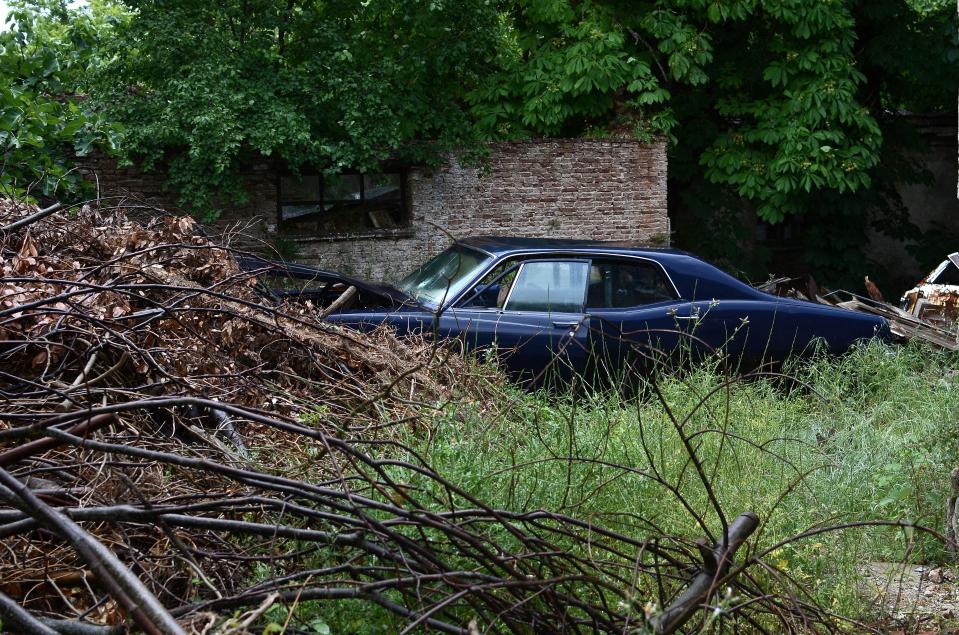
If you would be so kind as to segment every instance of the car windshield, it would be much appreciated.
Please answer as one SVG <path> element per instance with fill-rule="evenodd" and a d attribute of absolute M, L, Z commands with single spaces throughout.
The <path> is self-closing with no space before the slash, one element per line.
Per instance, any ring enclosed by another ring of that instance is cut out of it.
<path fill-rule="evenodd" d="M 472 278 L 477 271 L 492 259 L 490 255 L 459 245 L 454 245 L 415 270 L 397 284 L 397 288 L 423 303 L 438 306 L 450 298 L 455 297 Z"/>

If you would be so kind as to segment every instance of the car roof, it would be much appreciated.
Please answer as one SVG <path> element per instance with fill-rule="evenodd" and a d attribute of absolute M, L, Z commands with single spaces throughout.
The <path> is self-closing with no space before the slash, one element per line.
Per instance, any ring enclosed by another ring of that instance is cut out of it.
<path fill-rule="evenodd" d="M 479 236 L 458 240 L 459 244 L 481 250 L 497 257 L 508 256 L 512 254 L 534 251 L 541 252 L 587 252 L 600 251 L 614 254 L 618 253 L 654 257 L 673 257 L 677 256 L 694 257 L 692 253 L 670 248 L 654 248 L 621 241 L 608 241 L 544 238 L 500 237 L 502 236 Z"/>
<path fill-rule="evenodd" d="M 653 248 L 620 241 L 609 241 L 481 236 L 462 239 L 457 244 L 489 253 L 497 260 L 519 254 L 554 254 L 567 256 L 600 254 L 614 256 L 619 255 L 646 258 L 660 263 L 681 297 L 692 300 L 697 298 L 756 299 L 763 296 L 759 292 L 689 252 L 668 248 Z"/>

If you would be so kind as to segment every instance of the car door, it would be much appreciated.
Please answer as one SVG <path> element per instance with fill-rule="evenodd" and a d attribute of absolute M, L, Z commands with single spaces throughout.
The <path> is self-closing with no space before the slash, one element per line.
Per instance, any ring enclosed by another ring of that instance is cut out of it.
<path fill-rule="evenodd" d="M 582 371 L 588 357 L 589 323 L 583 307 L 589 272 L 589 261 L 584 259 L 526 259 L 502 263 L 463 296 L 463 300 L 444 312 L 439 321 L 439 330 L 447 337 L 458 336 L 468 349 L 487 348 L 495 351 L 500 363 L 513 375 L 528 384 L 541 385 L 555 379 L 568 379 L 573 373 Z"/>
<path fill-rule="evenodd" d="M 717 356 L 732 368 L 752 368 L 783 347 L 788 348 L 792 342 L 784 340 L 790 317 L 787 312 L 780 312 L 776 303 L 739 298 L 713 300 L 700 309 L 696 325 L 696 333 L 709 347 L 703 353 Z"/>
<path fill-rule="evenodd" d="M 695 336 L 695 328 L 701 307 L 682 299 L 660 263 L 645 258 L 592 258 L 586 306 L 590 327 L 590 347 L 595 368 L 604 375 L 615 375 L 633 370 L 646 370 L 658 364 L 673 364 L 683 349 L 683 344 Z"/>

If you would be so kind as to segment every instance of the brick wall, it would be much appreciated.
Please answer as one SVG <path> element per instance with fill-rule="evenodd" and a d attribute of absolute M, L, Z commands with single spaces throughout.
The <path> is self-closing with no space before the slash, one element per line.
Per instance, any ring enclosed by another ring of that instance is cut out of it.
<path fill-rule="evenodd" d="M 464 167 L 454 160 L 437 170 L 415 169 L 410 171 L 407 191 L 411 210 L 411 227 L 332 237 L 290 234 L 276 231 L 276 175 L 269 166 L 254 166 L 245 177 L 250 202 L 228 208 L 210 229 L 239 246 L 268 253 L 278 244 L 294 251 L 298 260 L 372 279 L 393 280 L 449 244 L 447 233 L 455 237 L 490 235 L 594 239 L 658 245 L 668 244 L 669 226 L 666 203 L 666 156 L 664 143 L 644 144 L 629 140 L 558 139 L 493 144 L 486 167 Z M 107 160 L 87 164 L 90 172 L 99 172 L 102 192 L 110 193 L 123 189 L 149 197 L 158 205 L 173 209 L 171 194 L 162 191 L 162 176 L 138 174 L 135 170 L 115 170 Z"/>

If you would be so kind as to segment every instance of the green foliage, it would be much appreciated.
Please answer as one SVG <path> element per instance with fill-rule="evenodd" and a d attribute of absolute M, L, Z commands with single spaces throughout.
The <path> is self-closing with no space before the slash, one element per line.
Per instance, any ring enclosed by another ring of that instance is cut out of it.
<path fill-rule="evenodd" d="M 163 165 L 186 207 L 213 212 L 222 202 L 243 200 L 245 193 L 236 172 L 249 162 L 275 161 L 294 170 L 313 165 L 334 172 L 346 167 L 367 169 L 386 159 L 435 157 L 435 151 L 468 143 L 472 138 L 471 122 L 461 100 L 466 91 L 480 81 L 482 68 L 493 55 L 501 28 L 498 13 L 485 1 L 414 0 L 328 1 L 248 0 L 213 3 L 196 1 L 169 3 L 153 0 L 125 2 L 133 17 L 120 28 L 96 80 L 97 99 L 104 111 L 124 125 L 123 144 L 127 158 L 141 160 L 145 168 Z"/>
<path fill-rule="evenodd" d="M 917 133 L 898 115 L 901 111 L 948 112 L 955 109 L 955 88 L 959 83 L 956 11 L 954 5 L 927 2 L 920 10 L 901 0 L 882 0 L 868 3 L 801 3 L 793 17 L 728 25 L 726 46 L 717 46 L 716 68 L 722 84 L 714 90 L 689 89 L 681 94 L 679 142 L 673 151 L 670 166 L 677 196 L 684 201 L 690 221 L 681 225 L 679 242 L 688 248 L 719 252 L 752 271 L 754 278 L 767 275 L 763 253 L 754 253 L 753 263 L 742 262 L 744 236 L 717 244 L 713 239 L 716 226 L 730 227 L 754 214 L 769 222 L 792 216 L 803 220 L 803 263 L 829 286 L 859 288 L 865 271 L 882 283 L 900 287 L 902 272 L 887 263 L 872 263 L 864 249 L 871 231 L 882 232 L 898 240 L 915 241 L 928 251 L 934 248 L 912 225 L 897 188 L 928 180 L 917 160 L 924 152 Z M 786 22 L 798 25 L 802 12 L 842 11 L 842 20 L 810 21 L 810 33 L 785 30 Z M 714 183 L 736 197 L 716 196 Z M 747 48 L 734 45 L 736 41 L 749 42 Z"/>
<path fill-rule="evenodd" d="M 396 616 L 380 606 L 359 600 L 346 599 L 333 602 L 303 602 L 294 607 L 292 623 L 300 627 L 300 632 L 312 633 L 316 635 L 325 635 L 347 633 L 351 635 L 384 635 L 401 632 L 406 624 Z M 281 625 L 286 620 L 287 608 L 277 606 L 273 622 L 266 627 L 264 635 L 270 632 L 282 633 Z"/>
<path fill-rule="evenodd" d="M 475 156 L 479 140 L 555 136 L 666 138 L 670 140 L 670 199 L 681 245 L 755 274 L 764 269 L 766 253 L 746 255 L 755 216 L 772 223 L 803 217 L 808 228 L 805 259 L 832 285 L 858 282 L 868 259 L 860 248 L 871 229 L 916 241 L 927 240 L 910 224 L 895 187 L 926 178 L 906 153 L 921 154 L 893 114 L 903 110 L 927 112 L 954 108 L 959 75 L 959 39 L 955 7 L 946 0 L 828 0 L 658 0 L 640 3 L 623 0 L 412 0 L 330 0 L 230 0 L 222 3 L 96 0 L 88 7 L 71 9 L 63 0 L 24 0 L 16 30 L 4 35 L 4 127 L 7 152 L 42 145 L 33 175 L 6 170 L 12 180 L 49 189 L 66 170 L 52 156 L 65 140 L 74 140 L 82 154 L 105 129 L 104 119 L 118 123 L 124 161 L 166 170 L 183 206 L 215 215 L 218 206 L 245 199 L 240 167 L 263 161 L 282 168 L 369 169 L 387 157 L 429 163 L 451 148 Z M 72 91 L 88 94 L 87 100 L 49 99 Z"/>
<path fill-rule="evenodd" d="M 634 115 L 641 103 L 652 112 L 669 99 L 669 93 L 660 86 L 653 74 L 650 55 L 635 55 L 627 30 L 607 7 L 590 1 L 574 5 L 566 0 L 520 0 L 513 8 L 506 42 L 497 58 L 498 68 L 485 83 L 468 95 L 480 130 L 488 138 L 505 138 L 535 135 L 566 136 L 634 127 L 640 122 Z"/>
<path fill-rule="evenodd" d="M 652 116 L 670 97 L 653 74 L 652 56 L 636 51 L 628 31 L 608 8 L 596 2 L 571 3 L 567 0 L 522 0 L 517 2 L 506 45 L 498 56 L 499 69 L 485 82 L 468 96 L 482 133 L 491 138 L 533 135 L 557 136 L 583 133 L 592 125 L 616 128 L 631 128 L 643 122 L 635 114 L 646 108 Z M 680 69 L 677 63 L 677 74 L 702 72 L 696 66 Z M 657 132 L 669 124 L 663 119 L 659 128 L 653 123 L 645 123 Z M 666 28 L 657 23 L 652 28 Z"/>
<path fill-rule="evenodd" d="M 854 67 L 855 21 L 846 3 L 773 2 L 741 1 L 727 3 L 664 1 L 632 7 L 624 3 L 595 0 L 572 5 L 565 0 L 520 0 L 510 43 L 500 58 L 502 70 L 470 96 L 482 128 L 490 135 L 579 134 L 587 126 L 604 125 L 635 130 L 641 134 L 668 132 L 680 121 L 669 107 L 675 86 L 701 90 L 712 78 L 712 107 L 725 123 L 699 155 L 708 180 L 734 188 L 739 196 L 755 202 L 758 215 L 775 222 L 794 210 L 795 193 L 816 190 L 855 191 L 870 185 L 868 171 L 877 164 L 881 136 L 875 119 L 857 98 L 865 77 Z"/>
<path fill-rule="evenodd" d="M 744 223 L 751 215 L 773 224 L 800 215 L 829 235 L 813 232 L 805 248 L 830 283 L 846 284 L 861 277 L 865 256 L 860 249 L 868 229 L 879 229 L 900 238 L 919 238 L 904 216 L 894 185 L 921 181 L 921 172 L 901 157 L 905 146 L 891 112 L 953 110 L 959 77 L 956 7 L 948 2 L 895 0 L 810 2 L 803 0 L 662 0 L 640 3 L 612 0 L 515 0 L 508 43 L 498 56 L 499 70 L 469 97 L 482 132 L 493 139 L 543 135 L 632 134 L 644 139 L 663 134 L 670 138 L 671 213 L 690 222 L 679 222 L 681 245 L 720 259 L 726 257 L 754 273 L 764 268 L 762 252 L 749 263 L 742 254 L 752 232 Z"/>
<path fill-rule="evenodd" d="M 54 27 L 49 15 L 17 7 L 11 14 L 7 30 L 0 32 L 0 191 L 5 196 L 32 199 L 42 195 L 69 198 L 81 188 L 81 179 L 71 168 L 70 154 L 85 155 L 97 144 L 112 144 L 112 126 L 83 99 L 76 94 L 77 80 L 92 65 L 93 31 L 90 22 L 80 20 L 68 26 Z"/>
<path fill-rule="evenodd" d="M 815 190 L 854 191 L 870 186 L 869 170 L 877 164 L 881 137 L 875 118 L 857 99 L 857 91 L 866 78 L 855 68 L 853 21 L 850 11 L 841 4 L 800 3 L 788 11 L 779 3 L 762 3 L 752 24 L 772 23 L 773 28 L 757 29 L 751 25 L 753 42 L 735 52 L 740 56 L 722 74 L 722 83 L 735 89 L 715 100 L 718 116 L 737 123 L 723 131 L 699 158 L 710 181 L 733 187 L 740 196 L 754 202 L 757 215 L 773 223 L 798 210 L 796 193 Z"/>
<path fill-rule="evenodd" d="M 577 518 L 586 527 L 616 531 L 637 540 L 672 535 L 691 544 L 709 531 L 718 537 L 722 525 L 672 418 L 677 418 L 727 519 L 749 510 L 759 515 L 761 525 L 737 559 L 760 554 L 770 570 L 754 565 L 749 573 L 762 589 L 783 592 L 786 576 L 813 602 L 837 614 L 881 627 L 874 597 L 863 598 L 867 566 L 874 562 L 945 563 L 951 558 L 941 542 L 912 527 L 840 526 L 861 521 L 889 521 L 940 529 L 952 470 L 959 461 L 959 390 L 959 355 L 931 351 L 918 345 L 895 347 L 875 342 L 858 347 L 842 358 L 824 357 L 794 363 L 786 368 L 799 382 L 770 377 L 728 384 L 729 377 L 707 365 L 657 376 L 661 402 L 649 387 L 628 398 L 620 392 L 589 395 L 528 394 L 509 384 L 497 386 L 495 398 L 450 402 L 416 425 L 391 427 L 388 442 L 379 437 L 364 447 L 381 459 L 382 481 L 414 495 L 426 515 L 474 508 L 476 500 L 497 509 L 520 513 L 546 511 Z M 366 599 L 304 602 L 272 607 L 265 617 L 271 622 L 337 633 L 379 633 L 400 631 L 409 622 Z M 323 569 L 344 563 L 343 549 L 332 546 L 304 555 L 302 569 Z M 497 524 L 472 528 L 507 553 L 518 545 L 508 528 Z M 583 557 L 595 556 L 592 544 L 554 534 L 548 549 Z M 462 597 L 435 615 L 465 626 L 475 614 Z M 278 563 L 262 562 L 253 582 L 290 572 Z M 636 585 L 638 607 L 656 599 L 656 587 Z M 430 541 L 429 527 L 407 528 L 417 540 Z M 424 464 L 443 477 L 439 481 L 410 466 Z M 810 529 L 835 528 L 797 541 L 792 538 Z M 453 483 L 475 501 L 469 501 L 443 483 Z M 383 502 L 402 504 L 392 495 L 381 492 Z M 464 550 L 462 567 L 475 563 Z M 625 552 L 622 563 L 628 569 L 631 555 Z"/>

